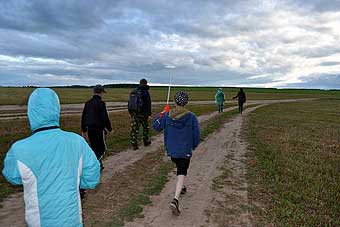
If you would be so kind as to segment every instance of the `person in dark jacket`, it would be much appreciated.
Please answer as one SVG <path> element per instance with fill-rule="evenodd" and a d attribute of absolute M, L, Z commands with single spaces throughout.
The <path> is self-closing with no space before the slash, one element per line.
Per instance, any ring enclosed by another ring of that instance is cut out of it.
<path fill-rule="evenodd" d="M 243 110 L 243 106 L 246 101 L 246 95 L 243 89 L 244 88 L 240 88 L 240 90 L 236 96 L 232 98 L 234 99 L 238 98 L 239 111 L 242 115 Z"/>
<path fill-rule="evenodd" d="M 148 146 L 152 143 L 149 139 L 149 126 L 148 122 L 151 117 L 151 99 L 149 91 L 149 87 L 147 84 L 147 80 L 145 79 L 141 79 L 138 87 L 137 90 L 141 95 L 142 105 L 139 112 L 130 112 L 131 120 L 130 142 L 134 150 L 138 150 L 138 134 L 140 126 L 141 125 L 142 125 L 143 131 L 143 138 L 144 146 Z"/>
<path fill-rule="evenodd" d="M 102 171 L 104 168 L 101 159 L 103 158 L 106 148 L 105 138 L 108 132 L 112 132 L 112 129 L 105 102 L 101 100 L 104 92 L 105 93 L 104 87 L 101 85 L 96 85 L 94 88 L 94 94 L 92 98 L 86 102 L 82 113 L 81 124 L 82 134 L 84 138 L 88 137 L 91 147 L 95 153 L 98 160 L 100 161 L 101 169 Z"/>
<path fill-rule="evenodd" d="M 182 91 L 176 92 L 175 99 L 176 107 L 168 112 L 163 111 L 154 118 L 153 123 L 153 128 L 158 131 L 164 130 L 164 141 L 167 154 L 176 165 L 177 171 L 177 178 L 175 195 L 170 205 L 173 214 L 180 215 L 179 202 L 178 200 L 180 195 L 185 193 L 186 189 L 184 185 L 184 180 L 188 170 L 193 150 L 197 147 L 200 141 L 200 130 L 198 121 L 195 115 L 184 107 L 188 102 L 188 94 Z"/>

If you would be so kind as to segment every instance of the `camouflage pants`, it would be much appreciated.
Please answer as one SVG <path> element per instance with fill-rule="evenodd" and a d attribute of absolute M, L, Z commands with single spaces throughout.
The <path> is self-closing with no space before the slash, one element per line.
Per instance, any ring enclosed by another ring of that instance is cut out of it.
<path fill-rule="evenodd" d="M 131 117 L 131 124 L 130 139 L 130 143 L 133 145 L 138 145 L 138 134 L 140 126 L 142 125 L 143 129 L 143 139 L 144 143 L 147 143 L 149 140 L 149 129 L 148 120 L 148 116 L 144 115 L 138 115 L 132 114 Z"/>

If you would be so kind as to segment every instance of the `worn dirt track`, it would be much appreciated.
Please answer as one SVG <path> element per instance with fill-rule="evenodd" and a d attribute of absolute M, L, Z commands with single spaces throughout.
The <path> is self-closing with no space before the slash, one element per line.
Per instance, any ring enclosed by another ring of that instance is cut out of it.
<path fill-rule="evenodd" d="M 192 160 L 192 164 L 190 168 L 190 177 L 187 182 L 189 192 L 183 199 L 183 215 L 178 218 L 171 217 L 167 206 L 173 191 L 174 179 L 174 175 L 163 190 L 161 195 L 153 198 L 153 204 L 157 204 L 157 207 L 151 206 L 147 207 L 145 211 L 145 219 L 139 219 L 133 223 L 128 223 L 127 226 L 166 226 L 170 223 L 177 223 L 176 226 L 197 226 L 190 224 L 190 220 L 183 220 L 187 216 L 192 216 L 192 223 L 199 223 L 204 224 L 207 220 L 206 216 L 202 215 L 203 211 L 209 207 L 205 205 L 210 203 L 211 199 L 215 196 L 206 182 L 210 182 L 213 178 L 219 174 L 218 167 L 223 159 L 226 152 L 232 148 L 226 148 L 228 142 L 235 140 L 237 145 L 242 121 L 242 116 L 238 116 L 231 122 L 226 124 L 217 132 L 206 141 L 199 146 Z M 105 184 L 106 180 L 110 179 L 113 173 L 122 171 L 128 166 L 141 159 L 146 153 L 159 150 L 163 145 L 162 134 L 152 138 L 153 142 L 151 146 L 146 148 L 143 147 L 136 151 L 129 149 L 116 155 L 111 156 L 106 158 L 104 162 L 105 169 L 102 174 L 102 183 Z M 22 193 L 17 193 L 12 195 L 1 203 L 0 214 L 0 227 L 10 227 L 25 226 L 24 215 L 24 205 Z M 252 102 L 248 102 L 247 105 L 258 104 L 267 104 L 283 102 L 305 101 L 310 99 L 305 99 L 301 100 L 269 100 Z M 217 111 L 212 113 L 198 117 L 200 122 L 205 121 L 217 115 Z M 225 111 L 230 111 L 238 107 L 225 108 Z M 163 218 L 167 218 L 165 223 L 158 225 Z M 246 113 L 255 108 L 251 108 L 244 113 Z M 229 144 L 235 144 L 234 142 Z"/>

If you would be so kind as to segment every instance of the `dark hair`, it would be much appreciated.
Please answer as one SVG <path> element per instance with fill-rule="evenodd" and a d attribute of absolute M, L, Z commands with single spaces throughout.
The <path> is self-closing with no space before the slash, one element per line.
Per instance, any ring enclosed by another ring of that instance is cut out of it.
<path fill-rule="evenodd" d="M 145 85 L 144 86 L 147 85 L 147 80 L 145 79 L 141 79 L 140 81 L 140 85 L 143 85 L 141 86 Z"/>

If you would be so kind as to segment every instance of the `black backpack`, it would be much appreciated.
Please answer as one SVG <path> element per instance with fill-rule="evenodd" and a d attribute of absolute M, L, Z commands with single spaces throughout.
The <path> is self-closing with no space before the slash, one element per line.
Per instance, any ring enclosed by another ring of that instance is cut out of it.
<path fill-rule="evenodd" d="M 131 113 L 139 113 L 141 112 L 141 108 L 143 104 L 142 95 L 141 91 L 136 89 L 132 91 L 131 92 L 129 97 L 128 106 L 128 111 Z"/>

